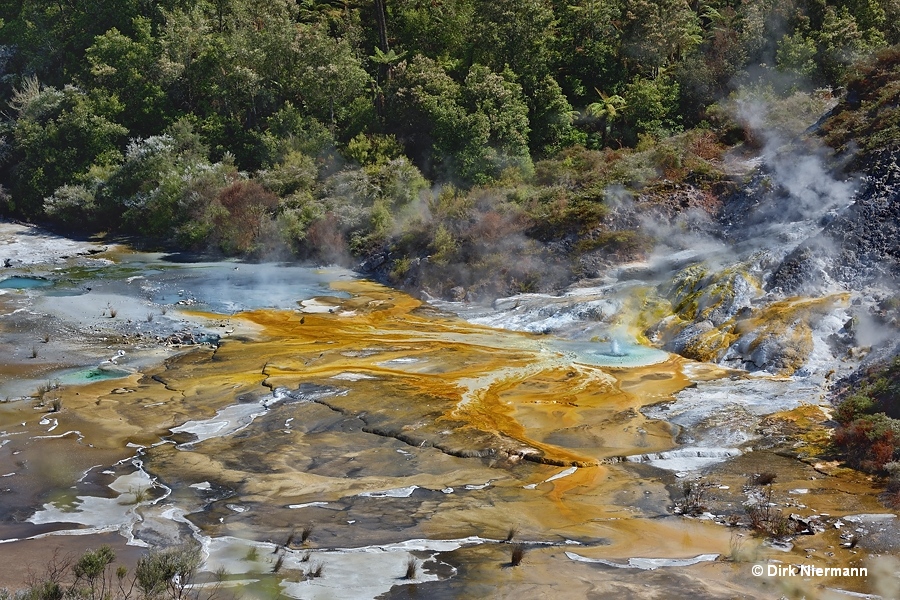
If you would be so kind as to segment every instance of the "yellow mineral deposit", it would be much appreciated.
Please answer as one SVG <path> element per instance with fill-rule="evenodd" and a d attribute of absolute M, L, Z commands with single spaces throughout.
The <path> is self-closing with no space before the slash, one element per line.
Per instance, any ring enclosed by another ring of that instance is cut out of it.
<path fill-rule="evenodd" d="M 16 492 L 51 504 L 91 466 L 129 458 L 140 445 L 143 465 L 158 487 L 174 490 L 169 502 L 208 490 L 219 490 L 211 505 L 186 517 L 198 536 L 208 540 L 211 559 L 263 582 L 278 577 L 242 558 L 251 546 L 284 537 L 289 530 L 310 521 L 317 525 L 303 547 L 318 551 L 335 572 L 365 570 L 373 555 L 340 550 L 418 540 L 456 540 L 455 570 L 465 564 L 466 577 L 451 588 L 454 597 L 477 597 L 486 587 L 514 584 L 517 596 L 538 597 L 552 588 L 554 598 L 580 598 L 589 593 L 611 593 L 614 580 L 625 589 L 641 590 L 640 576 L 656 585 L 696 585 L 700 595 L 763 597 L 746 564 L 721 561 L 735 555 L 735 532 L 713 522 L 672 516 L 670 492 L 681 484 L 647 467 L 623 467 L 618 457 L 661 452 L 675 447 L 676 427 L 643 417 L 641 407 L 666 400 L 698 380 L 721 378 L 726 372 L 673 356 L 649 367 L 611 368 L 574 362 L 548 346 L 545 337 L 493 330 L 432 310 L 408 295 L 369 282 L 353 281 L 333 285 L 350 298 L 324 297 L 302 302 L 295 310 L 255 310 L 228 317 L 231 334 L 217 349 L 197 347 L 131 377 L 60 388 L 63 411 L 50 415 L 57 425 L 48 433 L 48 414 L 22 402 L 0 406 L 0 429 L 27 437 L 62 435 L 23 446 L 21 455 L 5 456 L 0 471 L 15 472 L 17 456 L 41 463 L 44 489 Z M 807 482 L 813 469 L 798 461 L 778 476 L 779 493 L 810 487 L 802 502 L 839 515 L 845 491 L 870 492 L 871 483 L 849 476 Z M 598 569 L 598 559 L 625 565 L 629 558 L 688 559 L 718 554 L 719 563 L 656 573 Z M 843 565 L 855 558 L 837 547 L 836 532 L 802 544 L 820 564 Z M 498 569 L 509 557 L 504 541 L 513 527 L 515 540 L 533 542 L 520 569 Z M 798 556 L 767 549 L 747 533 L 741 556 L 794 560 Z M 822 419 L 803 411 L 782 416 L 796 428 L 814 429 Z M 390 587 L 396 583 L 377 564 L 368 584 Z M 745 474 L 724 474 L 722 480 L 739 497 Z M 7 565 L 18 543 L 0 544 L 0 559 Z M 283 571 L 293 577 L 303 564 L 286 562 Z M 222 320 L 222 315 L 194 312 L 193 319 Z M 391 509 L 390 498 L 419 499 Z M 386 552 L 399 565 L 407 553 Z M 868 504 L 852 510 L 875 510 Z"/>

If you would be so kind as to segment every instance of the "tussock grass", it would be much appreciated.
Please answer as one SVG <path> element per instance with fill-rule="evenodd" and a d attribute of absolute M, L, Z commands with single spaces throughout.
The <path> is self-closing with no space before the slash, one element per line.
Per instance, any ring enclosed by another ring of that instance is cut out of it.
<path fill-rule="evenodd" d="M 302 529 L 300 533 L 300 543 L 306 543 L 309 539 L 315 527 L 314 523 L 307 523 Z"/>
<path fill-rule="evenodd" d="M 281 569 L 283 565 L 285 558 L 285 554 L 283 551 L 278 557 L 272 569 L 272 573 L 278 573 Z"/>
<path fill-rule="evenodd" d="M 519 531 L 518 526 L 510 526 L 507 532 L 507 535 L 505 541 L 510 544 L 514 538 L 518 535 Z"/>
<path fill-rule="evenodd" d="M 510 565 L 511 567 L 515 567 L 519 566 L 522 562 L 524 558 L 525 552 L 525 546 L 521 544 L 517 544 L 512 547 Z"/>
<path fill-rule="evenodd" d="M 312 578 L 318 578 L 324 576 L 324 569 L 325 567 L 323 563 L 319 562 L 312 565 L 308 574 Z"/>
<path fill-rule="evenodd" d="M 406 568 L 405 573 L 403 579 L 407 580 L 411 580 L 416 579 L 418 572 L 419 565 L 419 561 L 414 557 L 410 556 L 406 563 Z"/>

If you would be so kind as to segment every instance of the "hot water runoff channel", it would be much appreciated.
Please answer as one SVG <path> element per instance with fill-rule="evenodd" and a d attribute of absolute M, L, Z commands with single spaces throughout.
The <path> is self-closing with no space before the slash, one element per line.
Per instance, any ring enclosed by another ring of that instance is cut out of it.
<path fill-rule="evenodd" d="M 823 566 L 857 565 L 868 553 L 842 550 L 836 530 L 785 548 L 725 526 L 728 514 L 742 514 L 747 473 L 779 469 L 778 493 L 790 511 L 835 517 L 884 513 L 866 479 L 850 474 L 825 477 L 810 464 L 752 447 L 762 421 L 799 422 L 820 410 L 821 390 L 797 378 L 753 377 L 640 345 L 625 325 L 612 331 L 573 327 L 570 339 L 523 331 L 516 312 L 426 304 L 396 290 L 359 279 L 348 271 L 268 264 L 181 263 L 156 255 L 60 238 L 29 228 L 0 223 L 0 250 L 11 259 L 0 280 L 0 354 L 0 461 L 0 565 L 31 560 L 36 572 L 57 546 L 73 554 L 109 542 L 126 562 L 145 549 L 192 541 L 202 546 L 201 580 L 221 579 L 246 597 L 341 598 L 409 597 L 413 585 L 430 598 L 476 598 L 500 595 L 572 597 L 649 589 L 669 597 L 770 597 L 780 584 L 756 578 L 736 551 L 756 562 L 800 559 Z M 684 483 L 701 477 L 715 511 L 689 520 L 672 512 Z M 526 548 L 524 565 L 510 567 L 508 536 Z M 871 581 L 825 581 L 834 589 L 870 592 Z M 24 567 L 0 576 L 0 585 L 23 585 Z M 402 579 L 410 555 L 422 564 L 413 580 Z M 273 553 L 294 530 L 296 538 L 282 554 Z M 325 567 L 323 577 L 306 576 L 317 565 Z M 628 291 L 593 290 L 594 298 Z M 531 296 L 522 303 L 556 302 Z"/>

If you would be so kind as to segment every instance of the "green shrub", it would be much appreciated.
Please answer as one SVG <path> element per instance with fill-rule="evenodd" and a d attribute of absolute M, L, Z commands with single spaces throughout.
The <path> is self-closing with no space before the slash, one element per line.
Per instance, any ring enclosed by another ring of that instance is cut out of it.
<path fill-rule="evenodd" d="M 343 153 L 349 159 L 362 166 L 373 165 L 382 165 L 403 156 L 403 148 L 393 135 L 372 134 L 368 135 L 360 133 L 349 141 Z"/>
<path fill-rule="evenodd" d="M 454 259 L 457 248 L 457 242 L 452 234 L 443 223 L 438 225 L 431 243 L 430 248 L 432 252 L 430 261 L 439 266 L 445 266 Z"/>
<path fill-rule="evenodd" d="M 862 415 L 871 414 L 875 408 L 875 401 L 865 393 L 856 393 L 846 398 L 837 408 L 834 414 L 835 420 L 842 424 L 848 424 Z"/>
<path fill-rule="evenodd" d="M 149 599 L 164 597 L 175 598 L 182 598 L 189 588 L 199 566 L 201 559 L 200 549 L 196 547 L 181 547 L 152 551 L 139 559 L 135 571 L 136 587 Z"/>

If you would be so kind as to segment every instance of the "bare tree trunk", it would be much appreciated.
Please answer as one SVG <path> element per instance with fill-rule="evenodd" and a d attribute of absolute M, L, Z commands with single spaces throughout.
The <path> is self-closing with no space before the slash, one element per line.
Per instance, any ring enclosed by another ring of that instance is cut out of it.
<path fill-rule="evenodd" d="M 385 54 L 390 51 L 387 28 L 385 4 L 385 0 L 375 0 L 374 4 L 379 36 L 380 50 Z M 392 71 L 392 66 L 389 64 L 381 64 L 379 67 L 379 86 L 376 97 L 376 112 L 379 116 L 383 116 L 384 112 L 384 96 L 380 86 L 391 79 Z"/>
<path fill-rule="evenodd" d="M 387 31 L 386 14 L 384 0 L 375 0 L 375 9 L 376 17 L 379 33 L 379 41 L 382 52 L 386 53 L 390 51 Z"/>

